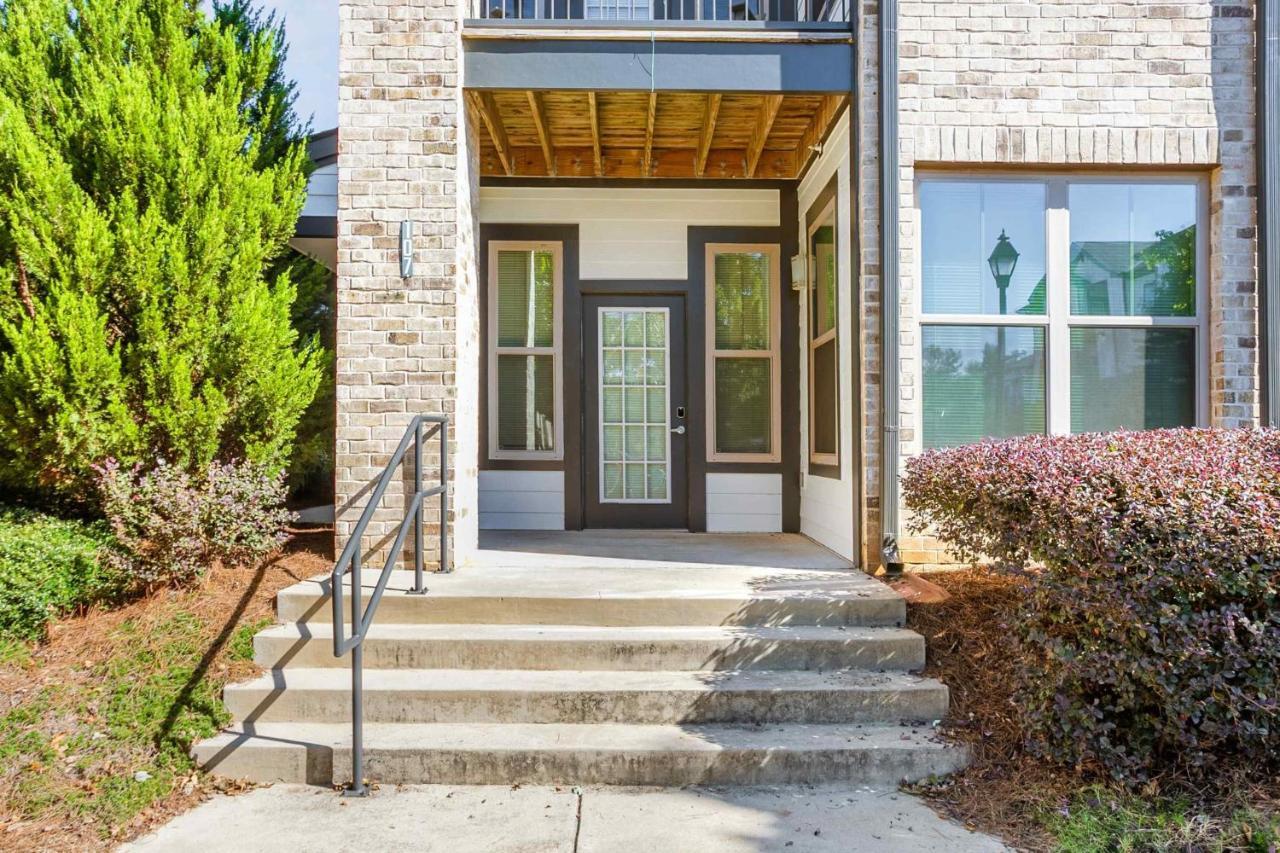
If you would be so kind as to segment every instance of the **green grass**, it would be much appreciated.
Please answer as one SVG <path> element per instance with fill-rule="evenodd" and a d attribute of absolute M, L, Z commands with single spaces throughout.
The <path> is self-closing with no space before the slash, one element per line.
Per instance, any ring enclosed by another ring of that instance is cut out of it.
<path fill-rule="evenodd" d="M 1162 797 L 1146 798 L 1100 786 L 1091 786 L 1080 791 L 1069 805 L 1060 811 L 1045 815 L 1044 822 L 1062 853 L 1158 853 L 1193 850 L 1214 853 L 1218 851 L 1252 851 L 1270 853 L 1280 847 L 1280 815 L 1264 813 L 1249 805 L 1222 803 L 1220 816 L 1208 815 L 1184 799 Z"/>
<path fill-rule="evenodd" d="M 253 640 L 256 634 L 274 623 L 273 619 L 263 618 L 254 622 L 240 625 L 233 634 L 228 644 L 228 659 L 234 661 L 252 661 L 254 657 L 254 651 Z"/>
<path fill-rule="evenodd" d="M 179 611 L 158 624 L 123 623 L 104 639 L 112 653 L 60 683 L 46 687 L 0 717 L 0 775 L 17 779 L 7 806 L 28 819 L 57 819 L 91 823 L 105 838 L 150 805 L 167 796 L 196 768 L 187 751 L 194 740 L 212 735 L 230 720 L 217 695 L 219 686 L 199 669 L 212 639 L 208 627 L 190 613 Z"/>
<path fill-rule="evenodd" d="M 99 555 L 112 538 L 104 525 L 57 518 L 24 510 L 0 508 L 0 640 L 37 641 L 43 636 L 48 621 L 111 594 L 115 586 L 100 564 Z M 11 645 L 0 649 L 0 661 L 6 660 L 14 653 Z"/>

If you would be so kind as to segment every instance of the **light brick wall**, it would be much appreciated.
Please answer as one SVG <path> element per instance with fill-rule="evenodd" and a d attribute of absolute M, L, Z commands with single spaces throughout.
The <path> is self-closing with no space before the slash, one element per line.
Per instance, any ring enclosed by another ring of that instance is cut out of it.
<path fill-rule="evenodd" d="M 461 91 L 461 6 L 453 0 L 341 0 L 339 126 L 336 493 L 338 542 L 344 543 L 367 500 L 368 493 L 416 413 L 445 413 L 455 416 L 452 431 L 454 552 L 463 553 L 475 543 L 476 394 L 477 334 L 474 247 L 474 202 L 478 174 L 473 129 L 467 126 Z M 372 556 L 393 534 L 412 489 L 412 456 L 391 488 L 364 541 Z M 414 223 L 416 276 L 404 281 L 399 274 L 398 233 L 402 220 Z M 428 510 L 429 549 L 438 553 L 434 500 Z M 425 454 L 427 483 L 438 477 L 434 442 Z"/>
<path fill-rule="evenodd" d="M 881 422 L 883 401 L 880 382 L 881 324 L 879 149 L 878 0 L 868 0 L 861 4 L 858 30 L 859 132 L 858 194 L 860 253 L 858 270 L 862 296 L 861 341 L 864 369 L 862 384 L 863 416 L 863 492 L 862 523 L 863 567 L 873 571 L 880 563 Z"/>
<path fill-rule="evenodd" d="M 905 457 L 920 451 L 920 369 L 918 358 L 915 180 L 917 167 L 1104 168 L 1112 172 L 1157 167 L 1190 168 L 1210 176 L 1210 418 L 1214 426 L 1233 427 L 1257 424 L 1259 416 L 1255 229 L 1253 15 L 1252 0 L 1231 2 L 1120 0 L 1086 3 L 1057 0 L 1017 4 L 987 0 L 964 2 L 903 2 L 900 7 L 901 97 L 902 372 L 901 441 Z M 903 550 L 908 563 L 940 564 L 952 559 L 937 541 L 904 529 Z M 868 358 L 868 384 L 874 384 L 879 368 Z"/>

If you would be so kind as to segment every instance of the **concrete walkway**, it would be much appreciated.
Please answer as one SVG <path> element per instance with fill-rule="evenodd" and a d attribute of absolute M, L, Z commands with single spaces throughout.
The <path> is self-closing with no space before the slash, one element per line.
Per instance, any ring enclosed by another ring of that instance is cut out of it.
<path fill-rule="evenodd" d="M 441 853 L 614 853 L 618 851 L 724 853 L 881 853 L 920 851 L 975 853 L 1006 850 L 1001 843 L 942 819 L 917 799 L 894 791 L 845 786 L 672 789 L 411 786 L 382 789 L 366 800 L 343 800 L 331 791 L 314 787 L 279 785 L 235 797 L 219 796 L 122 850 L 248 853 L 255 851 L 437 851 Z"/>

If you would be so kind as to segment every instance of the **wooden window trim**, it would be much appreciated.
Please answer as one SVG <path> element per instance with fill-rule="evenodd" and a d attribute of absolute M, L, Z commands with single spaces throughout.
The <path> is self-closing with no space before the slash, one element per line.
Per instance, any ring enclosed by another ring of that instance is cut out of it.
<path fill-rule="evenodd" d="M 563 343 L 563 244 L 557 241 L 493 241 L 488 246 L 487 319 L 488 340 L 487 367 L 488 393 L 488 439 L 489 459 L 496 460 L 556 461 L 564 459 L 564 394 L 562 373 Z M 498 255 L 499 251 L 548 251 L 552 253 L 554 270 L 553 293 L 553 347 L 507 347 L 498 345 Z M 500 355 L 549 355 L 553 356 L 554 398 L 554 446 L 552 450 L 504 450 L 499 448 L 498 433 L 499 427 L 497 366 Z"/>
<path fill-rule="evenodd" d="M 806 240 L 806 254 L 808 259 L 806 308 L 807 312 L 808 362 L 808 432 L 809 460 L 812 465 L 839 467 L 840 463 L 841 423 L 841 410 L 842 406 L 840 377 L 841 349 L 839 342 L 840 311 L 839 236 L 835 197 L 833 197 L 813 222 L 807 223 Z M 816 350 L 832 341 L 836 349 L 836 388 L 837 398 L 835 402 L 836 426 L 836 453 L 820 453 L 813 450 L 816 425 L 815 387 L 816 383 L 815 364 Z M 812 335 L 815 327 L 813 305 L 817 291 L 817 266 L 808 250 L 812 247 L 813 234 L 827 222 L 831 223 L 834 237 L 833 250 L 835 254 L 836 274 L 835 302 L 833 307 L 834 321 L 831 329 L 816 338 Z"/>
<path fill-rule="evenodd" d="M 780 267 L 781 249 L 778 244 L 746 243 L 708 243 L 705 247 L 705 292 L 706 408 L 707 461 L 711 463 L 747 463 L 776 464 L 781 462 L 781 409 L 780 356 L 781 330 Z M 770 348 L 766 350 L 719 350 L 715 348 L 715 257 L 719 254 L 760 253 L 769 256 L 770 272 L 769 305 L 770 309 Z M 770 453 L 725 453 L 716 451 L 715 366 L 719 358 L 764 358 L 770 361 Z"/>

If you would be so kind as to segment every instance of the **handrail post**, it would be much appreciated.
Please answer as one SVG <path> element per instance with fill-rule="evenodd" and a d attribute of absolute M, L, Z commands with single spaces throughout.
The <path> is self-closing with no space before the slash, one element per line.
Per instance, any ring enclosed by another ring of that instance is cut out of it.
<path fill-rule="evenodd" d="M 449 556 L 449 499 L 448 495 L 449 461 L 448 416 L 417 416 L 409 426 L 375 486 L 367 504 L 339 557 L 331 574 L 334 641 L 334 655 L 338 659 L 351 650 L 352 718 L 351 756 L 352 779 L 342 796 L 363 797 L 370 793 L 365 781 L 363 731 L 363 644 L 391 575 L 401 565 L 410 522 L 415 525 L 415 588 L 410 592 L 425 593 L 424 572 L 425 549 L 424 544 L 425 498 L 427 493 L 440 495 L 440 572 L 451 571 Z M 395 534 L 390 553 L 374 587 L 366 612 L 362 594 L 362 537 L 390 484 L 402 469 L 411 440 L 413 442 L 415 491 L 411 508 L 407 507 Z M 423 443 L 427 437 L 422 425 L 429 422 L 435 424 L 440 438 L 440 485 L 424 490 Z M 347 615 L 343 611 L 343 568 L 351 578 L 350 634 L 344 641 L 342 634 Z"/>
<path fill-rule="evenodd" d="M 414 585 L 409 594 L 421 595 L 427 593 L 424 581 L 424 553 L 423 530 L 425 515 L 423 502 L 420 498 L 423 491 L 423 423 L 420 417 L 415 419 L 414 468 L 415 496 L 418 501 L 415 514 L 414 549 Z"/>
<path fill-rule="evenodd" d="M 363 797 L 368 795 L 363 772 L 363 694 L 362 666 L 363 660 L 363 640 L 361 604 L 361 552 L 358 544 L 353 557 L 350 575 L 352 584 L 351 605 L 351 637 L 354 644 L 352 651 L 352 779 L 350 785 L 342 794 L 349 797 Z"/>
<path fill-rule="evenodd" d="M 440 445 L 440 463 L 439 467 L 441 490 L 439 503 L 440 511 L 439 534 L 439 564 L 441 572 L 446 573 L 451 572 L 451 565 L 448 555 L 449 542 L 448 521 L 449 508 L 448 485 L 449 480 L 448 441 L 448 419 L 439 425 Z"/>

